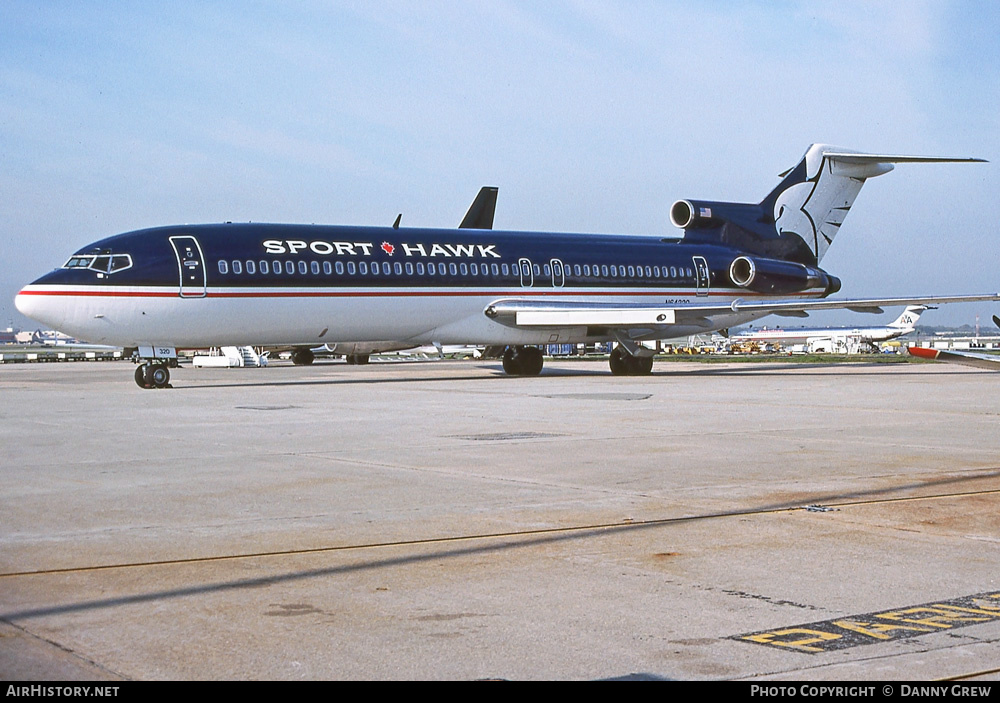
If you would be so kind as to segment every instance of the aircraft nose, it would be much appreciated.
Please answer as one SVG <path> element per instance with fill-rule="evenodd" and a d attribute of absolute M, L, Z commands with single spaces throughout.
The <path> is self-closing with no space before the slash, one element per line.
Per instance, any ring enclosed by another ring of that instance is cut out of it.
<path fill-rule="evenodd" d="M 58 329 L 63 321 L 62 306 L 58 304 L 58 299 L 41 293 L 34 283 L 26 286 L 16 295 L 14 301 L 16 309 L 22 314 L 29 318 L 42 323 L 54 329 Z"/>
<path fill-rule="evenodd" d="M 35 308 L 32 304 L 31 297 L 27 287 L 21 289 L 14 299 L 14 303 L 16 308 L 19 312 L 27 317 L 34 319 L 33 313 Z"/>

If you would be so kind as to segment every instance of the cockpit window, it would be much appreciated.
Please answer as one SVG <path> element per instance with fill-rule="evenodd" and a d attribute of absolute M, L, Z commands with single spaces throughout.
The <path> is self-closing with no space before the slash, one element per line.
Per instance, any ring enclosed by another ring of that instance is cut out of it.
<path fill-rule="evenodd" d="M 89 268 L 95 257 L 89 256 L 74 256 L 67 261 L 63 268 L 71 269 L 74 268 Z"/>
<path fill-rule="evenodd" d="M 130 254 L 102 254 L 100 255 L 76 255 L 70 258 L 63 267 L 67 269 L 90 269 L 102 273 L 110 274 L 132 267 L 133 263 Z"/>

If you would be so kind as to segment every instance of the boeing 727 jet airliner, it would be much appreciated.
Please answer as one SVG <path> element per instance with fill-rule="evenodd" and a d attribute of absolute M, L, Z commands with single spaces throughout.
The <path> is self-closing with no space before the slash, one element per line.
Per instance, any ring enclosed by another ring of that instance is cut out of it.
<path fill-rule="evenodd" d="M 176 349 L 250 344 L 308 349 L 330 342 L 392 342 L 402 346 L 469 344 L 506 346 L 502 368 L 511 375 L 536 375 L 543 367 L 541 344 L 618 342 L 610 358 L 612 374 L 642 375 L 652 370 L 652 352 L 640 342 L 722 330 L 772 314 L 801 317 L 818 308 L 881 312 L 881 306 L 1000 300 L 999 294 L 940 297 L 837 300 L 825 298 L 841 289 L 840 280 L 818 266 L 867 178 L 884 174 L 901 162 L 971 162 L 979 159 L 874 155 L 814 144 L 771 193 L 757 204 L 680 200 L 671 205 L 670 218 L 683 237 L 513 232 L 474 228 L 494 213 L 490 203 L 480 215 L 469 214 L 467 227 L 450 230 L 388 227 L 247 224 L 183 225 L 140 230 L 106 238 L 77 251 L 64 265 L 21 289 L 15 306 L 26 315 L 80 339 L 135 349 L 137 385 L 166 388 Z"/>

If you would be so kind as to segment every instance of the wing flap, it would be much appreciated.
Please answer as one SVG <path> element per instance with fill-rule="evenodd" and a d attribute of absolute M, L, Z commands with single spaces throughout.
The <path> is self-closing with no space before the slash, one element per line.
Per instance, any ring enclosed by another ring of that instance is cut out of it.
<path fill-rule="evenodd" d="M 675 314 L 673 309 L 665 308 L 565 308 L 561 309 L 539 309 L 517 310 L 515 314 L 515 326 L 604 326 L 616 328 L 643 325 L 666 325 L 675 323 Z"/>

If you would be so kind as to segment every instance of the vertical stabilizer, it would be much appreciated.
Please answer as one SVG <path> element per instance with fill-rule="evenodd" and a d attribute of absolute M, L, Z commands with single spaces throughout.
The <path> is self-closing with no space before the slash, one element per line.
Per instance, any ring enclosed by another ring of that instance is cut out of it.
<path fill-rule="evenodd" d="M 888 325 L 889 328 L 904 330 L 907 332 L 913 331 L 917 322 L 924 311 L 928 309 L 928 306 L 919 305 L 917 306 L 907 306 L 901 315 L 893 322 Z"/>
<path fill-rule="evenodd" d="M 498 192 L 498 187 L 482 187 L 458 228 L 487 229 L 492 229 Z"/>

